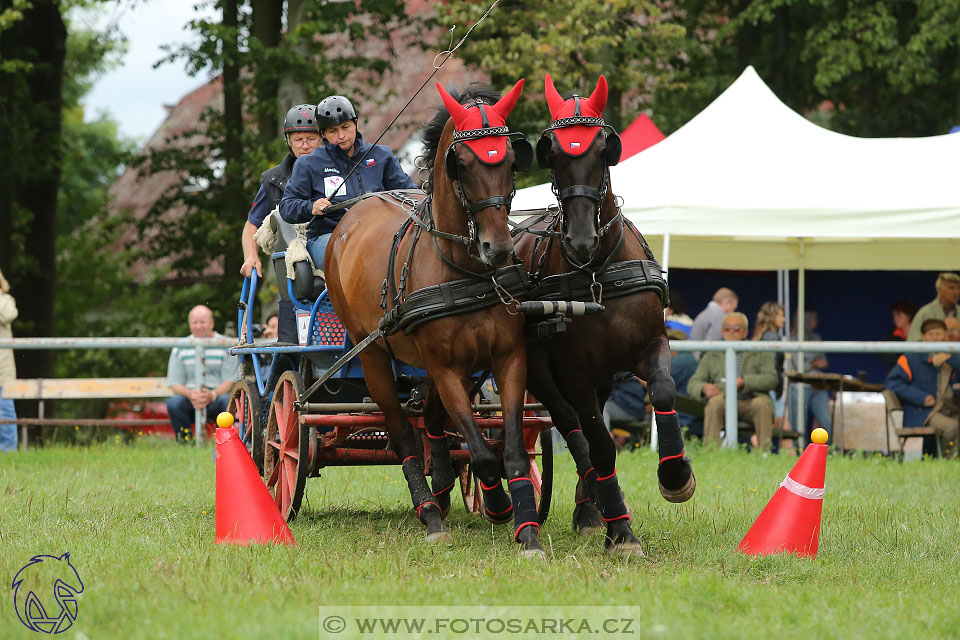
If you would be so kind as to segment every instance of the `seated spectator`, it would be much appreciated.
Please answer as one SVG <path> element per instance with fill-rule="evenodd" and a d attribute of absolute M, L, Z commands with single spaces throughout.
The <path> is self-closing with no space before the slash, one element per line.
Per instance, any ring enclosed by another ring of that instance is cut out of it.
<path fill-rule="evenodd" d="M 774 414 L 773 402 L 768 392 L 776 388 L 777 376 L 772 352 L 737 352 L 737 377 L 735 381 L 739 416 L 753 423 L 761 448 L 769 449 L 771 444 Z M 726 382 L 725 377 L 725 355 L 719 351 L 705 352 L 687 386 L 690 397 L 707 399 L 704 417 L 704 444 L 720 444 L 720 431 L 724 428 Z M 744 314 L 735 312 L 726 314 L 721 325 L 724 340 L 733 341 L 746 340 L 748 333 L 748 320 Z"/>
<path fill-rule="evenodd" d="M 946 341 L 951 342 L 960 342 L 960 321 L 956 318 L 951 317 L 944 320 L 946 328 Z"/>
<path fill-rule="evenodd" d="M 705 309 L 696 316 L 689 336 L 691 340 L 720 340 L 724 336 L 721 327 L 726 315 L 735 311 L 738 305 L 738 296 L 731 290 L 725 287 L 717 290 Z"/>
<path fill-rule="evenodd" d="M 920 308 L 913 318 L 907 339 L 911 341 L 918 341 L 922 339 L 922 325 L 924 321 L 931 318 L 943 320 L 948 317 L 957 318 L 957 305 L 960 300 L 960 277 L 955 273 L 940 273 L 935 283 L 937 298 Z"/>
<path fill-rule="evenodd" d="M 683 332 L 685 338 L 689 337 L 693 324 L 693 320 L 689 315 L 689 311 L 685 299 L 681 294 L 670 291 L 670 303 L 664 310 L 665 325 L 668 330 L 675 329 Z"/>
<path fill-rule="evenodd" d="M 264 326 L 263 337 L 265 340 L 276 341 L 278 338 L 279 314 L 279 310 L 273 310 L 267 318 Z"/>
<path fill-rule="evenodd" d="M 204 376 L 202 381 L 197 380 L 196 351 L 193 347 L 173 348 L 168 362 L 167 383 L 174 395 L 167 402 L 168 413 L 178 442 L 184 443 L 189 439 L 196 409 L 201 409 L 204 416 L 214 417 L 226 409 L 229 399 L 229 393 L 238 377 L 238 365 L 237 358 L 229 355 L 224 347 L 204 348 Z M 196 338 L 225 337 L 213 331 L 214 321 L 212 312 L 207 306 L 199 305 L 191 310 L 188 316 L 191 335 Z"/>
<path fill-rule="evenodd" d="M 792 393 L 790 407 L 791 423 L 798 432 L 802 432 L 807 442 L 814 427 L 813 423 L 814 417 L 828 433 L 831 439 L 827 441 L 832 444 L 832 417 L 830 409 L 830 391 L 826 389 L 814 389 L 806 383 L 803 387 L 803 410 L 798 415 L 797 393 Z M 825 352 L 804 351 L 804 373 L 823 373 L 829 364 Z M 819 316 L 816 310 L 807 307 L 804 313 L 805 328 L 804 333 L 804 341 L 822 341 L 822 337 L 816 330 L 819 325 Z M 798 339 L 797 322 L 790 334 L 793 341 Z M 799 354 L 793 354 L 798 360 L 791 360 L 790 370 L 794 370 L 793 363 L 799 361 Z"/>
<path fill-rule="evenodd" d="M 688 383 L 698 366 L 698 361 L 691 352 L 680 352 L 671 350 L 671 365 L 670 372 L 676 386 L 676 394 L 686 396 Z M 689 434 L 702 436 L 703 431 L 702 419 L 691 414 L 678 411 L 678 420 L 681 427 L 686 427 Z M 687 336 L 682 330 L 667 328 L 667 336 L 671 341 L 684 340 Z"/>
<path fill-rule="evenodd" d="M 953 384 L 960 380 L 960 354 L 934 353 L 913 353 L 901 355 L 885 381 L 885 388 L 895 391 L 903 407 L 903 426 L 932 426 L 936 431 L 945 457 L 953 457 L 956 449 L 955 443 L 960 435 L 958 419 L 960 412 Z M 921 327 L 922 340 L 926 342 L 943 342 L 947 334 L 944 320 L 930 318 L 924 321 Z"/>
<path fill-rule="evenodd" d="M 614 423 L 643 421 L 647 418 L 646 393 L 645 382 L 627 372 L 616 374 L 615 379 L 620 381 L 614 384 L 610 395 L 603 408 L 603 417 L 605 425 L 612 436 L 618 450 L 626 444 L 630 437 L 629 431 L 615 427 Z"/>

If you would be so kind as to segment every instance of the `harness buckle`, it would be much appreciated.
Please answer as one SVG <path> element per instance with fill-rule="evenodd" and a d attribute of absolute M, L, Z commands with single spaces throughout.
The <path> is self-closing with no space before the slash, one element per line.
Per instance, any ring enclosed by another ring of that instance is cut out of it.
<path fill-rule="evenodd" d="M 491 275 L 491 279 L 495 291 L 500 299 L 501 303 L 505 305 L 508 314 L 513 315 L 519 315 L 521 312 L 521 303 L 517 300 L 501 285 L 496 280 L 495 275 Z"/>

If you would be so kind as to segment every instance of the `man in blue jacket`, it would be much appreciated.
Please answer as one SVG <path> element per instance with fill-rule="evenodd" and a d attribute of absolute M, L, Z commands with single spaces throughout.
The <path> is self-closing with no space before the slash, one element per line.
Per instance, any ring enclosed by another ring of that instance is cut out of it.
<path fill-rule="evenodd" d="M 315 266 L 323 268 L 326 247 L 332 232 L 346 211 L 342 208 L 325 214 L 325 209 L 331 205 L 371 192 L 399 189 L 417 189 L 416 185 L 404 171 L 390 149 L 383 145 L 374 146 L 364 142 L 357 128 L 357 113 L 350 101 L 342 96 L 334 95 L 324 99 L 316 107 L 317 122 L 325 143 L 310 154 L 297 159 L 279 206 L 281 218 L 290 223 L 310 223 L 307 229 L 307 247 Z M 361 166 L 353 171 L 358 162 Z"/>
<path fill-rule="evenodd" d="M 895 391 L 904 409 L 903 422 L 905 426 L 930 426 L 936 429 L 944 456 L 949 458 L 954 455 L 960 430 L 957 396 L 953 386 L 960 378 L 960 354 L 936 353 L 908 353 L 900 356 L 885 381 L 885 388 Z M 924 342 L 944 341 L 946 336 L 946 325 L 942 319 L 926 319 L 921 326 L 922 338 Z"/>

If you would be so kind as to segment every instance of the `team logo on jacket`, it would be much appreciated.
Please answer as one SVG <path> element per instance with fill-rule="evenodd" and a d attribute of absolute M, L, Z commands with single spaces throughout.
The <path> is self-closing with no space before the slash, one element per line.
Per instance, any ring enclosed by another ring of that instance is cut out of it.
<path fill-rule="evenodd" d="M 339 173 L 339 169 L 332 167 L 326 167 L 323 169 L 324 173 Z"/>
<path fill-rule="evenodd" d="M 343 184 L 344 180 L 341 176 L 328 176 L 324 178 L 324 189 L 325 197 L 328 198 L 332 197 L 337 191 L 339 187 Z"/>
<path fill-rule="evenodd" d="M 376 162 L 374 158 L 370 158 L 365 160 L 365 166 L 370 167 L 375 166 Z"/>

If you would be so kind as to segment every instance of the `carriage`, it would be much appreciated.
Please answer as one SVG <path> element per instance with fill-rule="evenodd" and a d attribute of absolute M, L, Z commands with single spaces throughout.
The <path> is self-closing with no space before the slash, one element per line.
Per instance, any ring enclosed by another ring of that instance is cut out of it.
<path fill-rule="evenodd" d="M 232 389 L 228 411 L 235 415 L 238 431 L 286 521 L 294 520 L 301 506 L 308 478 L 318 478 L 325 467 L 365 465 L 399 465 L 401 461 L 389 445 L 382 412 L 369 396 L 354 348 L 330 301 L 321 279 L 313 275 L 307 261 L 296 263 L 294 278 L 287 278 L 284 250 L 272 253 L 281 295 L 296 307 L 299 344 L 255 343 L 253 334 L 258 276 L 255 270 L 243 281 L 238 308 L 239 345 L 229 351 L 239 357 L 241 376 Z M 553 467 L 550 418 L 536 415 L 543 412 L 541 404 L 524 404 L 523 437 L 538 502 L 538 517 L 541 524 L 546 520 L 550 507 Z M 395 371 L 405 412 L 416 430 L 426 474 L 432 474 L 431 456 L 422 416 L 424 387 L 429 384 L 424 371 L 398 362 Z M 475 420 L 483 429 L 489 446 L 503 456 L 503 419 L 496 398 L 481 393 L 488 374 L 477 371 L 472 391 Z M 464 438 L 453 429 L 445 429 L 466 511 L 481 515 L 483 499 L 471 467 Z M 295 360 L 296 368 L 283 372 L 273 389 L 267 389 L 269 360 L 276 364 L 281 353 Z M 279 233 L 279 243 L 294 236 L 288 224 L 274 217 L 271 222 Z"/>

